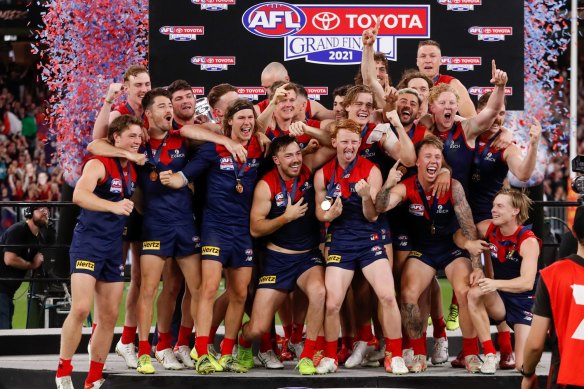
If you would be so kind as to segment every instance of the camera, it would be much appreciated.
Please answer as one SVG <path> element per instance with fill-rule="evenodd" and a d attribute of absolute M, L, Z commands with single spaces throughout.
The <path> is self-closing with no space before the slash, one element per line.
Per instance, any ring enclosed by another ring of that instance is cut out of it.
<path fill-rule="evenodd" d="M 572 172 L 579 173 L 584 173 L 584 155 L 577 155 L 571 162 Z M 573 191 L 580 195 L 584 194 L 584 175 L 578 175 L 572 182 L 572 187 Z"/>

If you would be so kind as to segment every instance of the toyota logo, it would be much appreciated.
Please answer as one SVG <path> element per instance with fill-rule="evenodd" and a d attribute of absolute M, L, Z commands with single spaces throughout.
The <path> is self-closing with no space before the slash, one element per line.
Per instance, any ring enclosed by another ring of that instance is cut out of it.
<path fill-rule="evenodd" d="M 313 25 L 318 29 L 324 31 L 332 30 L 338 27 L 340 23 L 340 18 L 336 14 L 329 12 L 322 12 L 315 15 L 312 21 Z"/>

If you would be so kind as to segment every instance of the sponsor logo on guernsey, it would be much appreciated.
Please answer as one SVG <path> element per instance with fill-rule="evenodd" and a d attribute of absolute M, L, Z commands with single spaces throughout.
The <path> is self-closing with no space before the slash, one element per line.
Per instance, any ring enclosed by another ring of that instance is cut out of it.
<path fill-rule="evenodd" d="M 440 214 L 444 214 L 448 213 L 448 209 L 442 205 L 441 204 L 437 206 L 437 208 L 436 213 Z"/>
<path fill-rule="evenodd" d="M 170 41 L 187 41 L 196 40 L 198 35 L 204 35 L 204 26 L 164 26 L 159 29 L 160 33 L 168 36 Z"/>
<path fill-rule="evenodd" d="M 284 38 L 284 57 L 286 61 L 303 58 L 306 62 L 337 65 L 360 64 L 363 47 L 361 37 L 363 30 L 374 27 L 378 18 L 380 22 L 379 34 L 373 47 L 375 51 L 383 52 L 389 60 L 397 60 L 397 50 L 396 43 L 399 38 L 416 39 L 430 38 L 430 5 L 396 5 L 296 4 L 274 1 L 254 5 L 246 10 L 242 18 L 242 24 L 250 33 L 265 38 Z"/>
<path fill-rule="evenodd" d="M 260 285 L 265 284 L 275 284 L 276 282 L 277 276 L 269 275 L 271 276 L 264 276 L 260 277 L 259 282 Z"/>
<path fill-rule="evenodd" d="M 468 29 L 469 34 L 477 36 L 478 40 L 487 41 L 500 41 L 505 40 L 505 36 L 513 35 L 513 27 L 491 27 L 473 26 Z"/>
<path fill-rule="evenodd" d="M 233 161 L 231 157 L 222 157 L 220 160 L 220 170 L 234 170 L 234 168 Z"/>
<path fill-rule="evenodd" d="M 319 101 L 321 97 L 322 96 L 326 96 L 329 94 L 328 89 L 328 87 L 305 87 L 309 99 Z"/>
<path fill-rule="evenodd" d="M 305 192 L 311 189 L 312 188 L 312 184 L 311 183 L 307 181 L 308 182 L 306 182 L 301 186 L 300 190 L 303 192 Z"/>
<path fill-rule="evenodd" d="M 458 72 L 474 70 L 474 66 L 478 66 L 482 64 L 482 57 L 453 57 L 443 56 L 441 59 L 441 64 L 446 66 L 448 71 L 458 71 Z"/>
<path fill-rule="evenodd" d="M 494 153 L 490 152 L 486 154 L 485 160 L 492 162 L 496 162 L 495 157 L 494 159 L 493 154 Z"/>
<path fill-rule="evenodd" d="M 237 92 L 240 98 L 245 98 L 251 101 L 255 101 L 259 100 L 260 96 L 265 96 L 266 94 L 266 90 L 264 87 L 260 86 L 253 86 L 251 87 L 235 87 L 237 88 Z"/>
<path fill-rule="evenodd" d="M 228 66 L 232 66 L 236 64 L 236 56 L 196 56 L 191 58 L 191 63 L 195 65 L 200 65 L 200 69 L 203 71 L 219 71 L 228 70 Z"/>
<path fill-rule="evenodd" d="M 180 149 L 173 149 L 168 151 L 169 156 L 171 159 L 184 158 L 186 154 L 182 153 L 181 153 Z"/>
<path fill-rule="evenodd" d="M 113 193 L 122 193 L 122 183 L 121 179 L 115 178 L 114 177 L 111 181 L 110 192 Z"/>
<path fill-rule="evenodd" d="M 95 267 L 95 263 L 91 261 L 85 260 L 77 260 L 75 264 L 75 269 L 84 270 L 94 271 Z"/>
<path fill-rule="evenodd" d="M 326 258 L 326 263 L 340 263 L 341 259 L 341 256 L 339 255 L 328 255 L 327 260 Z"/>
<path fill-rule="evenodd" d="M 236 5 L 236 0 L 191 0 L 192 3 L 196 5 L 200 5 L 202 11 L 217 11 L 228 10 L 228 5 Z"/>
<path fill-rule="evenodd" d="M 409 213 L 414 215 L 417 216 L 423 216 L 424 214 L 424 206 L 421 204 L 410 204 L 409 207 Z"/>
<path fill-rule="evenodd" d="M 494 87 L 485 87 L 473 86 L 468 89 L 470 95 L 481 96 L 485 94 L 494 90 Z M 505 87 L 505 95 L 510 96 L 508 95 L 513 95 L 513 88 L 511 87 Z"/>
<path fill-rule="evenodd" d="M 159 250 L 160 248 L 160 241 L 144 241 L 143 244 L 143 250 Z"/>
<path fill-rule="evenodd" d="M 475 6 L 479 6 L 482 5 L 482 0 L 438 0 L 438 4 L 442 5 L 446 5 L 448 11 L 455 11 L 460 12 L 469 11 L 473 11 Z"/>
<path fill-rule="evenodd" d="M 211 246 L 203 246 L 202 249 L 202 255 L 217 256 L 219 256 L 220 252 L 220 248 L 219 247 Z"/>

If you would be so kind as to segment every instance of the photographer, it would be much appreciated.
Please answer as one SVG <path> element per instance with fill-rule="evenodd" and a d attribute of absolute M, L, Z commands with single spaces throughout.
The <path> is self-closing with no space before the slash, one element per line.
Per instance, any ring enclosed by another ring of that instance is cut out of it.
<path fill-rule="evenodd" d="M 13 225 L 2 235 L 0 242 L 9 246 L 3 247 L 3 261 L 0 261 L 0 329 L 11 329 L 14 310 L 13 298 L 16 291 L 18 290 L 27 271 L 39 268 L 42 264 L 44 260 L 43 255 L 39 250 L 39 245 L 46 243 L 41 230 L 48 226 L 49 216 L 49 211 L 47 207 L 27 207 L 24 212 L 26 220 Z M 18 280 L 2 280 L 5 278 L 20 279 Z M 17 245 L 16 247 L 11 247 L 10 244 Z M 23 246 L 28 244 L 28 248 Z"/>

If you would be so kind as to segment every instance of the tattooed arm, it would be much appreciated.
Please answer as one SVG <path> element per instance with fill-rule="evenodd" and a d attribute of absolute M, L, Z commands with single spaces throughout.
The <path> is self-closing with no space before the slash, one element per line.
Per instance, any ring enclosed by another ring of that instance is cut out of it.
<path fill-rule="evenodd" d="M 473 218 L 471 210 L 465 196 L 464 190 L 459 181 L 452 179 L 452 199 L 456 215 L 461 229 L 466 238 L 470 240 L 474 240 L 478 239 L 477 229 L 473 221 Z M 479 279 L 483 277 L 481 258 L 480 255 L 471 255 L 471 259 L 473 271 L 470 277 L 470 283 L 472 287 Z"/>
<path fill-rule="evenodd" d="M 405 199 L 406 195 L 406 189 L 404 185 L 398 183 L 401 179 L 402 175 L 401 171 L 397 170 L 400 160 L 398 159 L 390 171 L 385 182 L 377 194 L 375 202 L 375 207 L 378 213 L 383 213 L 393 208 Z"/>

